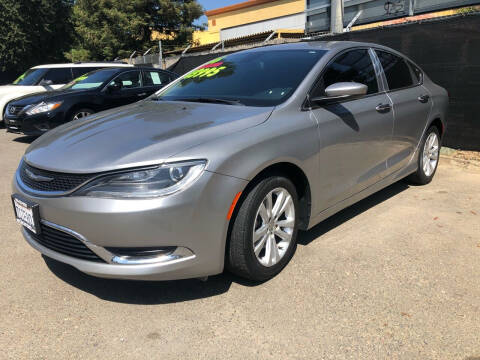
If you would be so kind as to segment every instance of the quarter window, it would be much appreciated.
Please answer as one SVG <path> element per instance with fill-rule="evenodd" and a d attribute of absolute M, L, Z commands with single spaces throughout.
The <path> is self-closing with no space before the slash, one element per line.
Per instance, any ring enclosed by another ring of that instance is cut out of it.
<path fill-rule="evenodd" d="M 166 74 L 162 72 L 156 71 L 144 71 L 145 79 L 144 77 L 145 82 L 144 86 L 153 86 L 165 84 L 169 82 L 170 82 L 170 77 Z"/>
<path fill-rule="evenodd" d="M 358 50 L 352 50 L 341 55 L 332 63 L 328 65 L 312 94 L 313 97 L 321 96 L 325 96 L 325 89 L 332 84 L 339 82 L 357 82 L 368 86 L 367 94 L 378 93 L 378 84 L 374 68 L 367 49 L 360 49 Z"/>
<path fill-rule="evenodd" d="M 414 80 L 417 84 L 420 84 L 423 80 L 423 74 L 421 70 L 419 68 L 409 61 L 408 63 L 413 72 Z"/>
<path fill-rule="evenodd" d="M 411 86 L 413 85 L 413 81 L 411 73 L 409 68 L 405 61 L 402 58 L 387 52 L 376 50 L 377 55 L 383 68 L 387 81 L 390 90 L 393 90 Z"/>

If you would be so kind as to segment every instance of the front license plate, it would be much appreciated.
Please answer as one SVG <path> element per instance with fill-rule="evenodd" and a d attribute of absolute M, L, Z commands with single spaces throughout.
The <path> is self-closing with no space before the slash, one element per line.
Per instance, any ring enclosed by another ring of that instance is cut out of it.
<path fill-rule="evenodd" d="M 28 201 L 21 198 L 17 195 L 12 195 L 12 199 L 16 220 L 20 224 L 36 234 L 40 234 L 40 228 L 39 224 L 40 220 L 39 213 L 39 205 Z"/>

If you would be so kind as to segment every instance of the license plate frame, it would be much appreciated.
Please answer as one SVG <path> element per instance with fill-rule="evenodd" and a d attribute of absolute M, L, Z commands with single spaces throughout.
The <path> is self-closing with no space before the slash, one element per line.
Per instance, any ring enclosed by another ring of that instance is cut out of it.
<path fill-rule="evenodd" d="M 17 194 L 13 194 L 11 198 L 14 211 L 15 218 L 17 222 L 32 232 L 37 235 L 40 234 L 41 229 L 40 226 L 40 220 L 39 205 L 23 198 Z"/>

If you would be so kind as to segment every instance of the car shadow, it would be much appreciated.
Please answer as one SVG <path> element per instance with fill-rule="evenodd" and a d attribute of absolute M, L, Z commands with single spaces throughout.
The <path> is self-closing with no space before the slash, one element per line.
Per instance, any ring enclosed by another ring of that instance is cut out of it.
<path fill-rule="evenodd" d="M 237 277 L 227 272 L 217 275 L 209 277 L 205 282 L 195 279 L 171 281 L 144 281 L 126 280 L 104 279 L 91 276 L 81 272 L 75 268 L 71 266 L 42 255 L 47 267 L 59 278 L 69 284 L 81 290 L 107 301 L 131 304 L 149 305 L 175 303 L 199 299 L 216 296 L 227 292 L 233 282 L 246 286 L 255 286 L 261 283 L 248 281 Z"/>
<path fill-rule="evenodd" d="M 155 282 L 145 281 L 118 280 L 97 278 L 83 273 L 71 266 L 43 256 L 45 262 L 48 267 L 58 278 L 79 289 L 107 301 L 131 304 L 151 305 L 172 303 L 188 301 L 216 296 L 227 292 L 233 282 L 245 286 L 251 287 L 261 285 L 263 282 L 253 282 L 238 277 L 228 272 L 209 277 L 205 283 L 197 279 Z M 329 231 L 369 209 L 407 189 L 408 185 L 402 182 L 397 182 L 325 220 L 308 231 L 303 231 L 299 233 L 298 243 L 305 246 Z"/>
<path fill-rule="evenodd" d="M 31 136 L 20 136 L 15 138 L 14 137 L 13 141 L 21 143 L 30 144 L 36 139 L 39 137 Z"/>
<path fill-rule="evenodd" d="M 346 222 L 369 209 L 398 194 L 408 189 L 409 185 L 403 181 L 399 181 L 375 193 L 326 219 L 307 231 L 300 231 L 297 242 L 300 245 L 307 245 L 319 237 L 325 234 L 331 230 Z"/>

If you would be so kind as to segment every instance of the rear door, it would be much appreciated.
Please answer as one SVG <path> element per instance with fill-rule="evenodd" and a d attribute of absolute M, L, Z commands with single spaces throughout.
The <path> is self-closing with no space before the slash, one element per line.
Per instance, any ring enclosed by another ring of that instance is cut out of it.
<path fill-rule="evenodd" d="M 120 84 L 121 86 L 120 90 L 110 91 L 107 88 L 105 92 L 105 97 L 104 108 L 111 108 L 129 104 L 137 101 L 145 97 L 145 91 L 143 87 L 143 82 L 140 70 L 130 70 L 120 74 L 111 81 L 108 85 L 115 83 Z"/>
<path fill-rule="evenodd" d="M 171 78 L 168 73 L 164 72 L 160 70 L 151 70 L 143 69 L 145 97 L 149 96 L 163 87 L 171 81 Z"/>
<path fill-rule="evenodd" d="M 394 153 L 388 160 L 388 167 L 393 171 L 399 170 L 408 164 L 409 160 L 411 159 L 423 133 L 432 105 L 432 101 L 428 92 L 422 85 L 423 77 L 421 70 L 413 64 L 403 58 L 389 52 L 376 49 L 375 52 L 383 69 L 384 77 L 384 81 L 386 81 L 387 93 L 393 104 L 394 122 L 392 145 L 394 149 Z"/>
<path fill-rule="evenodd" d="M 387 174 L 386 161 L 391 153 L 390 144 L 392 134 L 393 120 L 390 100 L 383 90 L 382 83 L 378 81 L 380 73 L 373 64 L 371 50 L 367 49 L 354 49 L 342 53 L 327 65 L 309 97 L 325 96 L 325 88 L 332 84 L 339 82 L 358 82 L 368 86 L 367 95 L 359 99 L 345 100 L 329 105 L 318 106 L 311 110 L 318 123 L 321 150 L 319 155 L 320 163 L 319 170 L 320 204 L 325 209 L 351 196 L 378 181 Z"/>

